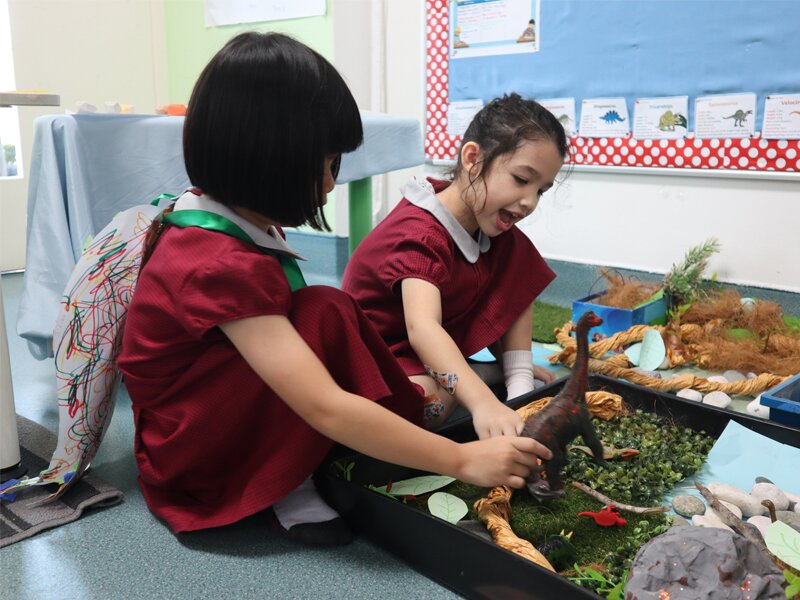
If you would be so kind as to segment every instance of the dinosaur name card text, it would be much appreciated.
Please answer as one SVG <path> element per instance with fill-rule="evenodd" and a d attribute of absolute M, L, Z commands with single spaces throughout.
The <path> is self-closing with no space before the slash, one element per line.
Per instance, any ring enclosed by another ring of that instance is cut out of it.
<path fill-rule="evenodd" d="M 695 99 L 695 137 L 700 138 L 737 138 L 754 137 L 755 127 L 756 93 L 743 93 L 741 94 L 719 95 L 699 97 Z"/>
<path fill-rule="evenodd" d="M 625 98 L 597 98 L 593 99 L 583 99 L 580 120 L 580 135 L 584 137 L 601 137 L 606 138 L 627 137 L 630 133 L 630 125 L 627 107 Z"/>
<path fill-rule="evenodd" d="M 676 97 L 648 98 L 636 98 L 634 106 L 634 115 L 633 136 L 638 139 L 674 139 L 686 137 L 688 122 L 688 96 L 678 96 Z"/>
<path fill-rule="evenodd" d="M 800 94 L 784 94 L 780 95 L 770 95 L 766 97 L 763 124 L 762 137 L 769 139 L 800 139 Z"/>

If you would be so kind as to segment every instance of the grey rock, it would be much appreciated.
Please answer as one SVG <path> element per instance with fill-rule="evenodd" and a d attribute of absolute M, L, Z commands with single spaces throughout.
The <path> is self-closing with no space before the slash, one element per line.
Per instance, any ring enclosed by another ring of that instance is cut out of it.
<path fill-rule="evenodd" d="M 652 370 L 646 370 L 636 366 L 633 370 L 649 377 L 657 379 L 662 379 L 662 375 L 660 372 Z"/>
<path fill-rule="evenodd" d="M 785 598 L 782 585 L 784 580 L 781 572 L 754 543 L 741 536 L 722 529 L 699 527 L 673 527 L 666 532 L 653 538 L 640 548 L 633 561 L 625 588 L 625 598 L 656 598 L 655 589 L 665 596 L 683 600 L 742 600 L 749 598 L 776 600 Z"/>
<path fill-rule="evenodd" d="M 755 478 L 755 482 L 758 483 L 767 483 L 772 484 L 773 482 L 769 479 L 765 477 L 761 476 L 759 476 Z"/>
<path fill-rule="evenodd" d="M 800 513 L 792 511 L 776 511 L 776 516 L 778 520 L 785 523 L 800 533 Z"/>
<path fill-rule="evenodd" d="M 724 377 L 730 382 L 746 380 L 746 376 L 738 371 L 732 370 L 728 370 L 723 373 L 723 377 Z"/>
<path fill-rule="evenodd" d="M 671 504 L 674 511 L 684 517 L 691 517 L 695 515 L 700 515 L 704 514 L 706 507 L 704 502 L 699 498 L 695 496 L 687 494 L 679 494 L 674 497 Z"/>
<path fill-rule="evenodd" d="M 491 542 L 492 542 L 492 538 L 485 525 L 479 521 L 475 520 L 462 520 L 457 523 L 457 526 Z"/>
<path fill-rule="evenodd" d="M 690 523 L 683 517 L 679 515 L 675 515 L 674 517 L 673 515 L 673 520 L 672 527 L 690 526 Z"/>

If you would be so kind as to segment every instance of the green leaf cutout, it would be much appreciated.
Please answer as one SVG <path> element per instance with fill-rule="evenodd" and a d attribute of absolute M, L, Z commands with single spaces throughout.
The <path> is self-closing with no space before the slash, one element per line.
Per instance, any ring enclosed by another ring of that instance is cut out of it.
<path fill-rule="evenodd" d="M 775 555 L 789 565 L 800 570 L 800 532 L 796 531 L 788 525 L 780 521 L 776 521 L 768 527 L 765 537 L 765 542 L 769 550 Z"/>
<path fill-rule="evenodd" d="M 390 495 L 401 496 L 411 495 L 416 496 L 427 493 L 445 486 L 455 481 L 455 478 L 441 475 L 427 475 L 394 482 L 388 492 Z M 387 492 L 386 486 L 382 486 L 374 489 L 377 491 Z"/>
<path fill-rule="evenodd" d="M 440 492 L 436 492 L 429 497 L 428 502 L 428 507 L 432 515 L 440 518 L 454 524 L 458 523 L 468 512 L 468 508 L 465 502 L 461 499 L 451 494 Z"/>

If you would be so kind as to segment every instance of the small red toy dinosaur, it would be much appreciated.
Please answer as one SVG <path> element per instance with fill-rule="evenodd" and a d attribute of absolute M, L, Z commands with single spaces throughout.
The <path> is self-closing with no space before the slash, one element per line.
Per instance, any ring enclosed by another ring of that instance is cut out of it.
<path fill-rule="evenodd" d="M 622 526 L 627 525 L 627 520 L 620 516 L 613 505 L 610 505 L 597 512 L 582 512 L 578 513 L 578 517 L 588 516 L 594 518 L 596 524 L 605 527 L 610 527 L 615 525 Z"/>

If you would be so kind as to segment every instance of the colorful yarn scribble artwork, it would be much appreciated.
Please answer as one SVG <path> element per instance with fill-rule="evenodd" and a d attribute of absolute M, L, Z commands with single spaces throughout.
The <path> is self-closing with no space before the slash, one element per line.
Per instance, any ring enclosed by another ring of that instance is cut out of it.
<path fill-rule="evenodd" d="M 114 400 L 121 378 L 116 362 L 120 347 L 125 316 L 136 285 L 145 237 L 152 221 L 163 210 L 163 206 L 140 205 L 121 212 L 86 245 L 73 271 L 62 296 L 60 313 L 54 328 L 54 347 L 59 417 L 59 428 L 57 445 L 48 467 L 37 476 L 20 480 L 2 490 L 6 494 L 28 486 L 58 484 L 58 489 L 43 502 L 51 501 L 63 494 L 89 466 L 98 449 L 114 410 Z"/>

